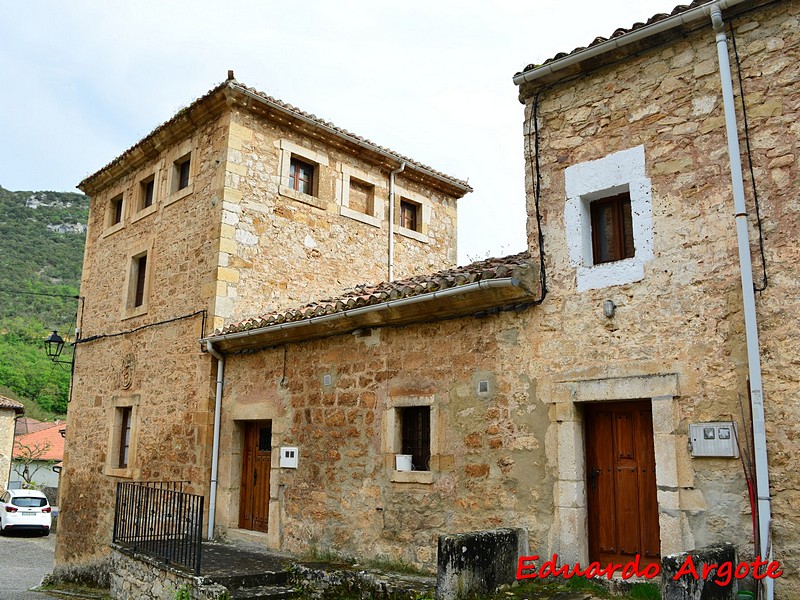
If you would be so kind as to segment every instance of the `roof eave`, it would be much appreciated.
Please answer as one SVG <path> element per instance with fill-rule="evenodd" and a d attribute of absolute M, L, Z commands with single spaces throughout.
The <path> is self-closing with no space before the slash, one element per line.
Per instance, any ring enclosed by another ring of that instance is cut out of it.
<path fill-rule="evenodd" d="M 251 349 L 272 347 L 292 342 L 299 342 L 349 333 L 361 329 L 390 326 L 401 326 L 478 314 L 497 309 L 529 304 L 535 300 L 536 294 L 517 279 L 509 277 L 481 281 L 433 292 L 399 299 L 316 317 L 237 332 L 209 336 L 201 342 L 210 341 L 218 351 L 225 353 Z"/>
<path fill-rule="evenodd" d="M 693 24 L 703 18 L 710 18 L 711 8 L 716 4 L 722 11 L 746 1 L 747 0 L 717 0 L 655 22 L 633 30 L 617 37 L 613 38 L 529 70 L 518 73 L 513 77 L 514 84 L 518 86 L 528 83 L 552 83 L 571 73 L 570 68 L 613 51 L 647 39 L 683 25 Z"/>

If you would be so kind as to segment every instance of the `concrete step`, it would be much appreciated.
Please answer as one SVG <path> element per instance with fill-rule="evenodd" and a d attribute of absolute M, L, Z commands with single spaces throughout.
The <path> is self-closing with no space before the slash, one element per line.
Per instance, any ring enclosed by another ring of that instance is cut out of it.
<path fill-rule="evenodd" d="M 280 585 L 266 585 L 261 586 L 233 588 L 229 588 L 229 596 L 231 600 L 279 600 L 299 597 L 299 592 L 290 586 Z"/>
<path fill-rule="evenodd" d="M 214 575 L 207 578 L 214 582 L 224 586 L 229 589 L 240 588 L 244 588 L 285 584 L 288 580 L 288 573 L 282 570 L 280 571 L 267 571 L 255 573 L 232 575 Z"/>

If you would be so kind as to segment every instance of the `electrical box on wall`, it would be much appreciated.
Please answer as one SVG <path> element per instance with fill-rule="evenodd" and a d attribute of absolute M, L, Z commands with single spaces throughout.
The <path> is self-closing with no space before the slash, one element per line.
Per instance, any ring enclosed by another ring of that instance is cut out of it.
<path fill-rule="evenodd" d="M 712 422 L 689 424 L 689 443 L 692 457 L 724 457 L 739 458 L 737 439 L 737 431 L 736 424 L 730 420 L 723 422 Z"/>
<path fill-rule="evenodd" d="M 279 466 L 282 468 L 298 468 L 299 451 L 297 447 L 280 447 L 280 457 Z"/>

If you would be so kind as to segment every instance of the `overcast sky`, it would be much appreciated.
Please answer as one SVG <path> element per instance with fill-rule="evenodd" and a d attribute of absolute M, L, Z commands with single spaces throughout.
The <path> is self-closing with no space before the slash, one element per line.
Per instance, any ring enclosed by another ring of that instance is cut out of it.
<path fill-rule="evenodd" d="M 469 180 L 475 191 L 459 202 L 459 262 L 525 250 L 522 108 L 511 76 L 528 64 L 536 63 L 654 15 L 674 9 L 675 0 L 519 0 L 293 1 L 62 1 L 6 2 L 0 22 L 0 185 L 6 189 L 68 191 L 179 110 L 226 78 L 227 70 L 234 69 L 237 80 L 453 176 Z"/>

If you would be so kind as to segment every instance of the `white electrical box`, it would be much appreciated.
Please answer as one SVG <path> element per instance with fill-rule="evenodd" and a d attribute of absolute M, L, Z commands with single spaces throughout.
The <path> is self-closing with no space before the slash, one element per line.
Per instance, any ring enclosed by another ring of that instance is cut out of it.
<path fill-rule="evenodd" d="M 737 439 L 737 431 L 736 424 L 730 420 L 723 422 L 713 422 L 690 424 L 689 429 L 689 442 L 692 457 L 724 457 L 739 458 Z"/>
<path fill-rule="evenodd" d="M 297 447 L 280 447 L 280 457 L 279 466 L 282 468 L 298 468 L 299 451 Z"/>

